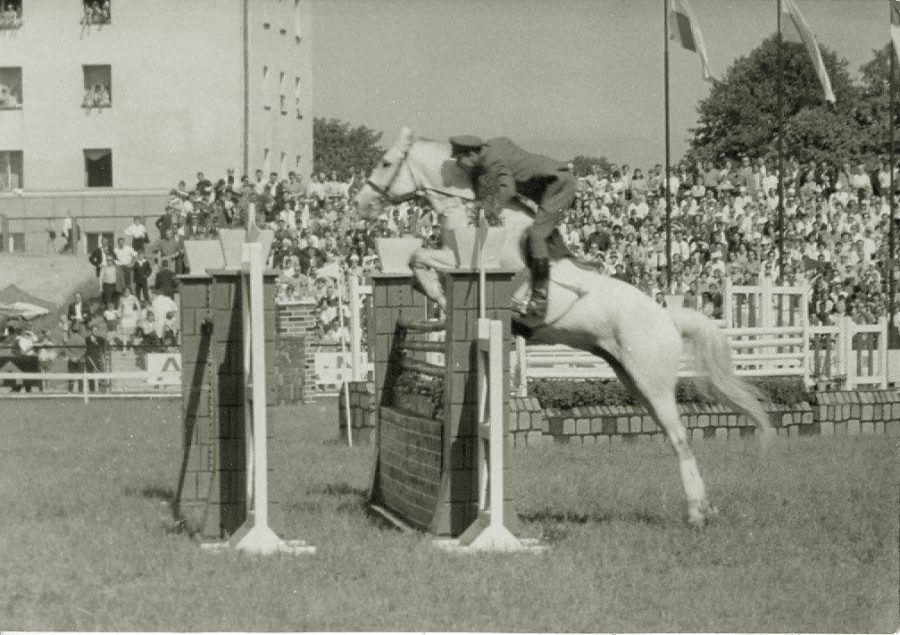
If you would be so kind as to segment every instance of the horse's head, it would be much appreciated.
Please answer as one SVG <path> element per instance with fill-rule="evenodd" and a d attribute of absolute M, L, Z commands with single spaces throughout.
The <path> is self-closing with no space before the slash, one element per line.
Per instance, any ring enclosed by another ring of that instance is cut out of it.
<path fill-rule="evenodd" d="M 415 194 L 418 186 L 414 181 L 412 173 L 405 164 L 410 150 L 416 139 L 415 134 L 408 128 L 404 127 L 401 131 L 400 136 L 394 144 L 382 157 L 355 198 L 359 212 L 363 217 L 370 217 L 378 213 L 380 207 L 374 204 L 383 199 L 390 201 L 396 201 Z"/>

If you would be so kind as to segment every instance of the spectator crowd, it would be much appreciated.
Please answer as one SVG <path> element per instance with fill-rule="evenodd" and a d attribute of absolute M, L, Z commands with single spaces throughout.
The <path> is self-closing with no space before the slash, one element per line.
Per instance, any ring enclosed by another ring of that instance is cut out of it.
<path fill-rule="evenodd" d="M 672 168 L 668 184 L 671 202 L 671 284 L 667 272 L 665 217 L 665 171 L 659 164 L 646 171 L 626 165 L 594 166 L 588 175 L 579 177 L 575 203 L 560 229 L 572 253 L 601 272 L 634 285 L 660 303 L 677 302 L 721 318 L 724 284 L 757 285 L 764 280 L 808 287 L 809 317 L 814 324 L 831 324 L 846 316 L 858 323 L 873 323 L 887 314 L 889 304 L 884 270 L 888 248 L 890 170 L 886 160 L 839 164 L 790 162 L 784 180 L 784 258 L 778 257 L 778 175 L 769 160 L 744 156 L 736 162 L 680 164 Z M 170 191 L 166 208 L 148 229 L 140 216 L 110 245 L 106 240 L 88 256 L 97 276 L 96 298 L 84 299 L 76 294 L 61 325 L 68 340 L 97 336 L 108 345 L 156 350 L 178 343 L 177 274 L 185 272 L 183 240 L 213 238 L 221 228 L 246 227 L 248 216 L 274 232 L 268 264 L 279 271 L 278 295 L 281 300 L 313 299 L 317 308 L 317 335 L 321 340 L 337 342 L 348 336 L 347 284 L 339 285 L 336 278 L 361 277 L 380 269 L 375 247 L 377 237 L 414 236 L 433 246 L 441 245 L 439 219 L 423 200 L 384 205 L 376 220 L 360 219 L 351 201 L 367 176 L 360 171 L 345 175 L 317 173 L 308 182 L 292 171 L 285 180 L 261 170 L 238 178 L 232 169 L 215 182 L 198 171 L 195 183 L 180 182 Z"/>

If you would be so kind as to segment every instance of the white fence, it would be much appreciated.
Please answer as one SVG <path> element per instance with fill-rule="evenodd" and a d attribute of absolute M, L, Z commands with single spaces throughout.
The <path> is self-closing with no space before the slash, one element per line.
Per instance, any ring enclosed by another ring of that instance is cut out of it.
<path fill-rule="evenodd" d="M 847 318 L 832 326 L 810 326 L 808 316 L 809 286 L 779 286 L 764 278 L 762 284 L 755 286 L 738 286 L 726 281 L 723 297 L 723 316 L 717 322 L 724 330 L 730 342 L 736 374 L 743 376 L 800 376 L 808 386 L 819 380 L 837 381 L 847 390 L 864 384 L 886 387 L 888 380 L 887 322 L 883 320 L 875 325 L 857 325 Z M 615 376 L 609 365 L 597 356 L 561 346 L 528 346 L 524 374 L 519 377 L 520 392 L 527 378 L 557 378 L 588 379 L 611 378 Z M 361 350 L 361 310 L 365 296 L 371 293 L 371 287 L 350 282 L 351 341 L 356 347 L 351 357 L 354 380 L 366 377 Z M 680 376 L 692 376 L 692 360 L 687 355 L 682 362 Z M 518 367 L 514 356 L 513 368 Z"/>
<path fill-rule="evenodd" d="M 832 326 L 762 327 L 726 328 L 725 333 L 729 340 L 736 373 L 741 376 L 793 376 L 802 378 L 807 386 L 819 380 L 838 381 L 846 391 L 864 385 L 885 388 L 888 382 L 887 324 L 885 319 L 875 325 L 857 325 L 847 318 Z M 609 365 L 594 355 L 559 345 L 555 346 L 531 346 L 527 348 L 525 378 L 605 379 L 616 377 Z M 691 357 L 685 356 L 678 376 L 692 376 L 694 372 Z"/>

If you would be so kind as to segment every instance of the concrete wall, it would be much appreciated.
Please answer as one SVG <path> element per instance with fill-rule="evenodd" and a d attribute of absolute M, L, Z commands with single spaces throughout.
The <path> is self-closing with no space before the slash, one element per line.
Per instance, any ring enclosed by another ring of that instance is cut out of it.
<path fill-rule="evenodd" d="M 311 1 L 307 0 L 252 0 L 249 5 L 250 65 L 250 142 L 248 171 L 263 169 L 268 179 L 268 172 L 277 172 L 284 178 L 291 169 L 307 177 L 312 168 L 312 81 Z M 268 75 L 264 76 L 264 67 L 268 67 Z"/>
<path fill-rule="evenodd" d="M 115 0 L 110 25 L 83 27 L 81 2 L 26 2 L 21 29 L 0 32 L 0 66 L 22 68 L 22 109 L 0 111 L 0 150 L 23 151 L 25 201 L 9 193 L 0 193 L 0 214 L 24 223 L 9 230 L 38 237 L 25 239 L 28 251 L 44 248 L 46 217 L 62 218 L 69 208 L 77 218 L 145 214 L 150 222 L 164 210 L 164 194 L 182 179 L 193 186 L 197 170 L 218 179 L 232 166 L 238 174 L 264 168 L 265 149 L 269 149 L 269 171 L 310 173 L 312 159 L 311 0 L 157 0 L 151 3 L 135 0 Z M 112 108 L 83 109 L 84 65 L 110 65 Z M 83 149 L 112 149 L 113 188 L 86 188 Z M 247 9 L 248 157 L 244 166 L 245 118 L 244 87 L 245 5 Z M 98 231 L 105 221 L 82 223 L 86 231 Z M 295 97 L 297 77 L 300 81 L 300 116 Z M 270 67 L 268 89 L 264 85 L 262 67 Z M 23 217 L 39 219 L 40 228 L 32 228 Z M 120 204 L 107 195 L 132 195 Z M 282 71 L 286 75 L 282 86 L 277 82 Z"/>
<path fill-rule="evenodd" d="M 112 24 L 86 28 L 81 25 L 81 2 L 26 2 L 22 28 L 13 36 L 0 37 L 0 57 L 5 65 L 23 68 L 23 110 L 0 112 L 0 146 L 24 151 L 24 179 L 27 191 L 85 190 L 83 148 L 111 148 L 113 153 L 113 185 L 120 190 L 171 188 L 180 178 L 190 179 L 198 169 L 221 174 L 241 149 L 242 96 L 241 67 L 242 18 L 240 2 L 159 0 L 153 3 L 123 0 L 113 3 Z M 111 109 L 82 109 L 84 86 L 83 65 L 111 65 Z"/>

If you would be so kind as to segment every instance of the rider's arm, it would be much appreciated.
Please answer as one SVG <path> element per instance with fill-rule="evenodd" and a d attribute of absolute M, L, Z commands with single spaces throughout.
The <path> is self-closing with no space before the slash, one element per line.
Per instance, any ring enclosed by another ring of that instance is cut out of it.
<path fill-rule="evenodd" d="M 483 172 L 481 178 L 484 184 L 479 187 L 479 199 L 501 208 L 512 198 L 516 195 L 516 184 L 511 172 L 505 162 L 498 158 L 487 156 L 482 166 Z"/>

